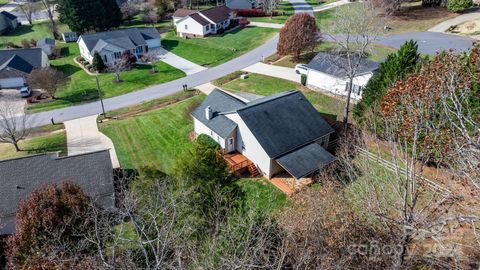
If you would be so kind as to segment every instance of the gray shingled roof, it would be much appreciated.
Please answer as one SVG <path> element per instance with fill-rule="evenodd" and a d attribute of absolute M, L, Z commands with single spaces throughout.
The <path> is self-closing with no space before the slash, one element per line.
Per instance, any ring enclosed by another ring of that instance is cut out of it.
<path fill-rule="evenodd" d="M 108 43 L 121 48 L 128 49 L 133 49 L 137 46 L 143 46 L 147 45 L 146 40 L 151 39 L 160 38 L 159 32 L 152 28 L 145 28 L 141 30 L 138 28 L 128 28 L 130 29 L 125 29 L 103 32 L 82 35 L 81 37 L 84 41 L 88 50 L 91 52 L 95 49 L 102 48 L 106 45 L 99 44 L 97 47 L 97 43 Z"/>
<path fill-rule="evenodd" d="M 39 68 L 44 66 L 48 63 L 44 63 L 44 61 L 48 61 L 48 58 L 42 56 L 44 53 L 41 48 L 32 48 L 30 49 L 24 49 L 4 50 L 0 50 L 0 68 L 9 67 L 20 71 L 28 73 L 34 68 Z"/>
<path fill-rule="evenodd" d="M 340 78 L 345 78 L 347 75 L 346 71 L 343 67 L 347 66 L 348 60 L 345 56 L 341 56 L 335 55 L 325 52 L 320 52 L 307 64 L 308 68 L 319 71 L 323 73 L 331 75 Z M 362 59 L 359 66 L 357 70 L 357 75 L 359 75 L 375 71 L 379 67 L 379 63 L 366 59 Z"/>
<path fill-rule="evenodd" d="M 296 150 L 281 157 L 276 160 L 285 170 L 297 179 L 307 176 L 323 167 L 324 166 L 334 161 L 335 157 L 318 144 L 317 143 L 313 143 L 306 146 Z"/>
<path fill-rule="evenodd" d="M 17 15 L 16 17 L 15 15 L 11 13 L 6 11 L 4 11 L 0 12 L 0 14 L 1 14 L 10 20 L 14 20 L 17 19 Z"/>
<path fill-rule="evenodd" d="M 259 99 L 249 103 L 244 107 L 237 110 L 239 115 L 270 157 L 275 158 L 306 145 L 321 137 L 334 132 L 333 128 L 327 123 L 316 109 L 311 104 L 301 92 L 297 91 L 290 91 L 278 94 Z"/>
<path fill-rule="evenodd" d="M 220 113 L 235 112 L 239 108 L 244 107 L 246 104 L 240 100 L 218 89 L 214 89 L 198 107 L 192 112 L 192 116 L 204 124 L 224 139 L 237 127 L 237 124 Z M 205 110 L 209 105 L 213 111 L 214 115 L 213 119 L 207 120 L 205 114 Z"/>
<path fill-rule="evenodd" d="M 53 45 L 51 46 L 55 45 L 55 40 L 51 38 L 43 38 L 38 40 L 36 45 L 39 47 L 46 45 Z"/>
<path fill-rule="evenodd" d="M 200 11 L 202 14 L 211 20 L 216 23 L 219 23 L 229 19 L 229 15 L 232 11 L 231 9 L 224 5 L 216 7 L 215 7 Z"/>
<path fill-rule="evenodd" d="M 34 190 L 42 186 L 64 182 L 72 182 L 80 186 L 86 193 L 95 198 L 99 198 L 98 202 L 105 207 L 110 207 L 114 205 L 114 195 L 113 172 L 109 150 L 101 151 L 78 155 L 65 157 L 60 157 L 56 154 L 42 154 L 0 161 L 0 216 L 10 216 L 16 212 L 17 204 L 28 196 Z"/>
<path fill-rule="evenodd" d="M 185 17 L 198 12 L 199 11 L 195 10 L 181 8 L 179 9 L 178 9 L 173 13 L 172 17 Z"/>

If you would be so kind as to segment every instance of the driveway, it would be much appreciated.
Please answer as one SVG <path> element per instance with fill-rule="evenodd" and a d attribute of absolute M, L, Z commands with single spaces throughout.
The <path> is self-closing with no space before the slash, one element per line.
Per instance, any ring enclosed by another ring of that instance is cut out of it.
<path fill-rule="evenodd" d="M 247 71 L 247 72 L 260 74 L 264 75 L 278 78 L 288 80 L 299 83 L 301 82 L 301 76 L 295 72 L 294 68 L 290 68 L 272 65 L 261 63 L 260 62 L 243 69 L 243 71 Z"/>
<path fill-rule="evenodd" d="M 19 92 L 18 90 L 14 89 L 11 90 L 0 90 L 0 106 L 3 106 L 4 101 L 5 103 L 6 101 L 9 105 L 8 109 L 13 111 L 9 112 L 10 113 L 16 116 L 23 116 L 24 114 L 24 108 L 26 104 L 26 99 L 20 97 Z"/>
<path fill-rule="evenodd" d="M 118 168 L 120 167 L 113 142 L 105 135 L 98 130 L 97 121 L 97 115 L 90 116 L 73 120 L 64 122 L 67 136 L 67 141 L 68 155 L 75 155 L 109 149 L 111 159 L 113 168 Z"/>
<path fill-rule="evenodd" d="M 192 62 L 188 60 L 174 54 L 162 48 L 161 48 L 159 49 L 158 49 L 162 56 L 161 59 L 164 62 L 174 67 L 183 71 L 188 75 L 194 74 L 207 69 L 207 68 Z"/>
<path fill-rule="evenodd" d="M 428 31 L 433 32 L 445 32 L 452 26 L 454 26 L 468 21 L 480 19 L 480 11 L 479 9 L 475 9 L 470 12 L 467 13 L 445 21 L 429 29 Z"/>
<path fill-rule="evenodd" d="M 312 16 L 314 16 L 312 7 L 304 0 L 288 0 L 292 5 L 295 10 L 295 13 L 307 13 L 311 15 Z"/>

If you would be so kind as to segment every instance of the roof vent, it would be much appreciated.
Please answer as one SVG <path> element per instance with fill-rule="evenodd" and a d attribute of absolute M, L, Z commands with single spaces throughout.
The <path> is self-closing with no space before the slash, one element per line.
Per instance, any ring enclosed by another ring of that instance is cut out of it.
<path fill-rule="evenodd" d="M 207 106 L 205 109 L 205 117 L 208 121 L 209 120 L 213 118 L 213 111 L 210 106 Z"/>

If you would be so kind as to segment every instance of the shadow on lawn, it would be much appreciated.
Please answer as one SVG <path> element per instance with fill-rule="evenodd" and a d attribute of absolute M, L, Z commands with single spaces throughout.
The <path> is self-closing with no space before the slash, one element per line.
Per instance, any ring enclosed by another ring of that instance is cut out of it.
<path fill-rule="evenodd" d="M 19 25 L 14 31 L 10 32 L 5 36 L 8 37 L 15 37 L 25 35 L 29 33 L 33 32 L 32 26 L 28 25 Z"/>
<path fill-rule="evenodd" d="M 96 100 L 99 98 L 98 91 L 97 89 L 93 88 L 88 88 L 90 89 L 85 89 L 82 91 L 76 92 L 73 94 L 63 97 L 57 98 L 57 100 L 65 101 L 65 102 L 74 104 L 83 102 Z"/>
<path fill-rule="evenodd" d="M 56 152 L 60 152 L 59 155 L 62 156 L 66 156 L 67 154 L 67 149 L 66 140 L 61 139 L 63 140 L 54 140 L 43 142 L 40 147 L 39 145 L 38 147 L 34 146 L 27 148 L 26 148 L 22 150 L 26 152 L 29 154 L 38 154 Z"/>
<path fill-rule="evenodd" d="M 70 76 L 77 72 L 81 70 L 81 68 L 76 65 L 70 64 L 65 64 L 61 65 L 55 65 L 54 67 L 59 70 L 63 72 L 66 76 Z"/>

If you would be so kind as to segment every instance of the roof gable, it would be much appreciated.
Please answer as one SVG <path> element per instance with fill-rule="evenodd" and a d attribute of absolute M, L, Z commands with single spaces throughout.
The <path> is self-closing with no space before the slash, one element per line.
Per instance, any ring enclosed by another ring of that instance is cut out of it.
<path fill-rule="evenodd" d="M 185 17 L 198 12 L 199 11 L 195 10 L 181 8 L 179 9 L 178 9 L 173 13 L 172 17 Z"/>
<path fill-rule="evenodd" d="M 34 67 L 29 63 L 22 58 L 17 55 L 14 55 L 7 61 L 0 66 L 0 70 L 4 70 L 5 68 L 9 68 L 17 70 L 21 72 L 29 74 L 33 69 Z"/>
<path fill-rule="evenodd" d="M 0 12 L 1 16 L 2 15 L 6 18 L 10 20 L 13 20 L 18 19 L 16 18 L 18 17 L 13 14 L 6 11 L 4 11 Z"/>
<path fill-rule="evenodd" d="M 237 110 L 238 115 L 240 116 L 257 140 L 271 158 L 275 158 L 281 155 L 313 142 L 317 139 L 333 132 L 332 127 L 327 123 L 316 109 L 311 104 L 301 92 L 297 91 L 290 91 L 256 100 Z"/>
<path fill-rule="evenodd" d="M 101 40 L 105 43 L 109 43 L 118 47 L 126 49 L 132 49 L 138 46 L 142 46 L 147 45 L 146 40 L 154 38 L 160 38 L 159 34 L 155 35 L 156 30 L 153 28 L 145 28 L 141 30 L 138 28 L 128 28 L 130 29 L 125 29 L 102 32 L 90 34 L 85 34 L 80 37 L 84 42 L 87 48 L 91 52 L 99 47 L 96 46 Z M 102 43 L 98 46 L 105 46 Z"/>
<path fill-rule="evenodd" d="M 232 11 L 231 9 L 224 5 L 216 7 L 200 11 L 201 14 L 207 18 L 215 23 L 219 23 L 229 19 L 230 18 L 230 14 Z"/>
<path fill-rule="evenodd" d="M 0 50 L 0 66 L 9 65 L 9 62 L 13 60 L 13 63 L 22 64 L 28 63 L 32 68 L 40 68 L 46 66 L 48 63 L 48 59 L 44 53 L 41 48 L 32 48 L 28 49 L 24 49 L 4 50 Z M 13 59 L 14 55 L 20 58 L 24 61 L 22 61 L 17 58 Z"/>

